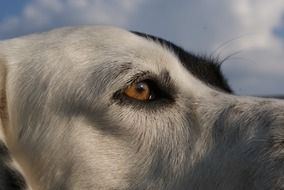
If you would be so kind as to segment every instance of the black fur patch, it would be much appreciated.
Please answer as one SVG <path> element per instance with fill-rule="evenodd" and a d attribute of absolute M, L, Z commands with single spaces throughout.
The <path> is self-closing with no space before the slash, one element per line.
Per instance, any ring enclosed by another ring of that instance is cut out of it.
<path fill-rule="evenodd" d="M 10 158 L 8 150 L 4 143 L 0 141 L 0 190 L 22 190 L 26 188 L 26 184 L 23 177 L 19 172 L 14 169 L 9 167 L 10 166 L 6 164 L 11 161 Z"/>
<path fill-rule="evenodd" d="M 226 92 L 231 93 L 232 93 L 232 89 L 229 86 L 221 71 L 220 66 L 221 68 L 221 64 L 216 61 L 208 59 L 204 57 L 194 55 L 190 53 L 189 53 L 182 48 L 168 41 L 151 35 L 133 31 L 133 33 L 134 33 L 142 37 L 153 40 L 158 42 L 162 45 L 167 47 L 173 51 L 188 70 L 191 73 L 196 77 L 207 84 L 208 84 Z"/>

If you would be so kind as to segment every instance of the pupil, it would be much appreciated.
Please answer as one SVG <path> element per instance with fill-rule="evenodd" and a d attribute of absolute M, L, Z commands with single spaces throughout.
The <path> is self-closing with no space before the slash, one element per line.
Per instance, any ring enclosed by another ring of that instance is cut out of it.
<path fill-rule="evenodd" d="M 143 93 L 146 89 L 145 84 L 143 83 L 137 83 L 136 87 L 136 91 L 139 93 Z"/>

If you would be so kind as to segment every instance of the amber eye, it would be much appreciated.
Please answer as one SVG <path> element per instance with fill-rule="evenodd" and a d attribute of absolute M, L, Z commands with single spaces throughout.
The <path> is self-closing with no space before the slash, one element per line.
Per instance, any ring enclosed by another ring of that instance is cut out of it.
<path fill-rule="evenodd" d="M 134 83 L 130 85 L 125 89 L 124 94 L 129 97 L 140 101 L 148 101 L 153 99 L 154 97 L 154 95 L 149 85 L 146 81 L 141 81 L 143 82 Z"/>

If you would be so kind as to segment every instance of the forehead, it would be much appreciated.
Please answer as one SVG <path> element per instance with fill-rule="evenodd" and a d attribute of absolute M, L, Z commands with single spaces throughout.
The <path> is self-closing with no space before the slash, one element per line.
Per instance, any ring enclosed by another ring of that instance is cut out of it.
<path fill-rule="evenodd" d="M 181 48 L 165 40 L 145 34 L 139 33 L 135 33 L 113 27 L 105 26 L 96 26 L 94 27 L 87 27 L 60 29 L 49 33 L 49 36 L 43 36 L 43 38 L 48 40 L 48 43 L 55 43 L 57 48 L 55 54 L 62 58 L 60 66 L 51 62 L 47 65 L 54 65 L 54 69 L 58 70 L 67 68 L 73 72 L 72 77 L 82 73 L 86 76 L 95 70 L 96 76 L 91 78 L 95 80 L 99 80 L 103 82 L 113 82 L 114 77 L 122 72 L 124 76 L 121 81 L 116 81 L 117 84 L 125 82 L 129 76 L 139 72 L 148 71 L 156 75 L 167 72 L 173 81 L 181 88 L 194 88 L 199 90 L 207 85 L 223 91 L 232 92 L 223 77 L 219 65 L 207 59 L 193 55 L 185 51 Z"/>
<path fill-rule="evenodd" d="M 103 69 L 103 74 L 110 75 L 121 72 L 119 71 L 125 69 L 125 65 L 131 65 L 131 72 L 149 71 L 157 75 L 162 72 L 168 72 L 171 78 L 179 84 L 183 86 L 185 82 L 190 85 L 201 83 L 216 87 L 225 91 L 230 92 L 231 91 L 224 79 L 220 70 L 219 66 L 212 61 L 191 54 L 185 51 L 181 48 L 167 41 L 150 35 L 139 33 L 135 33 L 113 27 L 105 26 L 94 26 L 90 27 L 75 27 L 59 29 L 38 35 L 32 35 L 25 38 L 19 42 L 28 41 L 25 53 L 21 53 L 21 56 L 32 57 L 34 62 L 48 68 L 43 70 L 53 70 L 64 72 L 68 70 L 71 75 L 77 75 L 78 71 L 86 74 L 98 69 Z M 12 55 L 19 55 L 17 52 Z M 16 43 L 17 47 L 20 44 Z"/>
<path fill-rule="evenodd" d="M 66 55 L 66 59 L 69 59 L 77 68 L 84 67 L 89 67 L 93 66 L 97 68 L 100 67 L 116 67 L 117 70 L 126 68 L 120 66 L 122 65 L 131 65 L 131 69 L 135 71 L 149 71 L 155 74 L 158 74 L 163 71 L 167 70 L 170 74 L 175 75 L 174 72 L 179 72 L 180 75 L 188 73 L 176 55 L 171 49 L 156 41 L 142 37 L 127 31 L 111 27 L 94 27 L 76 31 L 70 34 L 67 39 L 64 40 L 63 50 L 63 55 Z"/>
<path fill-rule="evenodd" d="M 146 39 L 139 36 L 130 32 L 121 29 L 110 27 L 96 27 L 92 28 L 84 28 L 75 32 L 71 33 L 69 37 L 65 41 L 64 49 L 67 55 L 75 59 L 82 59 L 83 63 L 92 60 L 92 64 L 98 64 L 116 61 L 116 62 L 120 63 L 127 62 L 131 61 L 134 66 L 147 67 L 157 69 L 163 67 L 167 67 L 167 63 L 172 62 L 177 62 L 178 60 L 174 54 L 165 47 L 158 43 L 150 39 Z"/>

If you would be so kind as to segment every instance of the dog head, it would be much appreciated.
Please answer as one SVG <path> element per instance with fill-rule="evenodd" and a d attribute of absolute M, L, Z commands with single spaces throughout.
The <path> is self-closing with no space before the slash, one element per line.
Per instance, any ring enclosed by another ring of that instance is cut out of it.
<path fill-rule="evenodd" d="M 167 41 L 148 35 L 105 26 L 77 27 L 59 29 L 48 32 L 0 42 L 1 72 L 1 115 L 3 131 L 9 150 L 21 166 L 30 184 L 36 189 L 153 189 L 157 190 L 176 189 L 227 189 L 280 189 L 284 187 L 284 102 L 279 100 L 235 96 L 222 75 L 218 62 L 193 55 Z"/>

